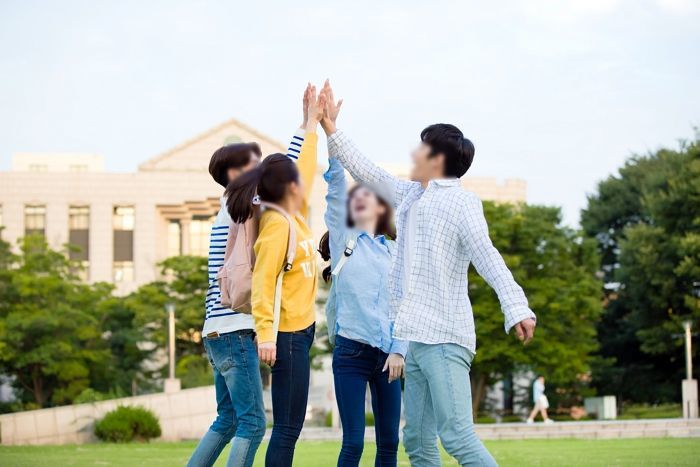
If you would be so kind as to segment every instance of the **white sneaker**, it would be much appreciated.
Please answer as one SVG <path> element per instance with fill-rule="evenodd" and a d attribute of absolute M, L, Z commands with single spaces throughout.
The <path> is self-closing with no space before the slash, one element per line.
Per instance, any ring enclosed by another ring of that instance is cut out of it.
<path fill-rule="evenodd" d="M 546 424 L 553 424 L 554 422 L 554 420 L 550 419 L 548 419 L 543 422 Z"/>
<path fill-rule="evenodd" d="M 534 422 L 534 420 L 529 418 L 528 418 L 526 422 L 526 424 L 533 424 Z"/>

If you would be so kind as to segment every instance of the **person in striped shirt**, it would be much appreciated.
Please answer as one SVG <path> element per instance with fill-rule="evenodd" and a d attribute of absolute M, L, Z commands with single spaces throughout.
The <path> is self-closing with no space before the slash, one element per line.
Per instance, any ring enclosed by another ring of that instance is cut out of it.
<path fill-rule="evenodd" d="M 205 318 L 202 333 L 204 346 L 213 369 L 217 403 L 217 417 L 196 448 L 187 465 L 191 467 L 212 466 L 226 445 L 233 442 L 226 466 L 248 467 L 252 465 L 256 452 L 265 432 L 266 424 L 258 355 L 255 342 L 255 324 L 252 315 L 238 312 L 222 305 L 217 273 L 224 262 L 224 255 L 231 219 L 226 208 L 226 198 L 222 196 L 220 209 L 212 226 L 208 259 L 208 287 L 205 300 Z M 224 188 L 240 175 L 259 165 L 261 158 L 261 148 L 255 143 L 236 143 L 219 148 L 211 157 L 209 171 L 213 179 Z M 304 139 L 310 85 L 304 94 L 304 115 L 302 124 L 292 137 L 286 155 L 294 161 L 298 159 Z"/>

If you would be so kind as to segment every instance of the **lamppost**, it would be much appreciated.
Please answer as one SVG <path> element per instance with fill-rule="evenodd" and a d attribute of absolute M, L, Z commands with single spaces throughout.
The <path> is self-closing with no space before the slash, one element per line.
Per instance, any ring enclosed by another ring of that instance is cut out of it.
<path fill-rule="evenodd" d="M 692 337 L 691 332 L 692 322 L 689 320 L 683 323 L 684 327 L 686 359 L 686 379 L 682 381 L 682 392 L 683 414 L 683 418 L 698 418 L 698 391 L 697 380 L 693 379 L 692 360 Z"/>
<path fill-rule="evenodd" d="M 172 303 L 167 303 L 165 307 L 168 314 L 168 342 L 169 364 L 169 377 L 165 380 L 164 387 L 164 393 L 172 393 L 180 391 L 181 387 L 180 379 L 175 378 L 175 305 Z"/>

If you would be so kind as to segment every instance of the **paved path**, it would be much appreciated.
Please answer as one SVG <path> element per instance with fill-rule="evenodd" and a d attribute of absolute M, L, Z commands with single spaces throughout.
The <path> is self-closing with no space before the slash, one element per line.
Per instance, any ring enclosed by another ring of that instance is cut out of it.
<path fill-rule="evenodd" d="M 531 425 L 523 423 L 477 424 L 476 431 L 480 438 L 485 440 L 502 439 L 568 438 L 597 439 L 624 438 L 651 438 L 674 437 L 682 438 L 695 437 L 700 438 L 700 419 L 693 420 L 677 419 L 659 419 L 655 420 L 595 421 L 573 422 L 557 422 L 553 424 L 536 423 Z M 314 427 L 307 427 L 302 431 L 301 439 L 323 441 L 342 440 L 342 431 L 330 428 Z M 374 427 L 367 427 L 365 437 L 367 441 L 373 441 L 375 436 Z M 266 432 L 268 439 L 270 431 Z"/>

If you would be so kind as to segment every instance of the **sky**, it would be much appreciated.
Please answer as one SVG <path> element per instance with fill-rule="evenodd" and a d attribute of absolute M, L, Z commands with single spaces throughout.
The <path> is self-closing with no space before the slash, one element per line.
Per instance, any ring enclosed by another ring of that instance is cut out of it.
<path fill-rule="evenodd" d="M 508 0 L 488 2 L 466 1 L 245 2 L 223 1 L 71 1 L 0 0 L 0 170 L 8 170 L 13 152 L 99 153 L 105 156 L 108 171 L 133 171 L 141 162 L 228 119 L 234 117 L 284 142 L 301 120 L 300 98 L 305 84 L 330 78 L 337 96 L 345 98 L 338 124 L 374 161 L 409 165 L 409 155 L 425 125 L 438 122 L 454 123 L 476 144 L 476 159 L 467 176 L 525 179 L 528 184 L 528 202 L 562 207 L 565 223 L 576 227 L 587 196 L 633 154 L 643 154 L 693 137 L 700 119 L 700 0 Z"/>

